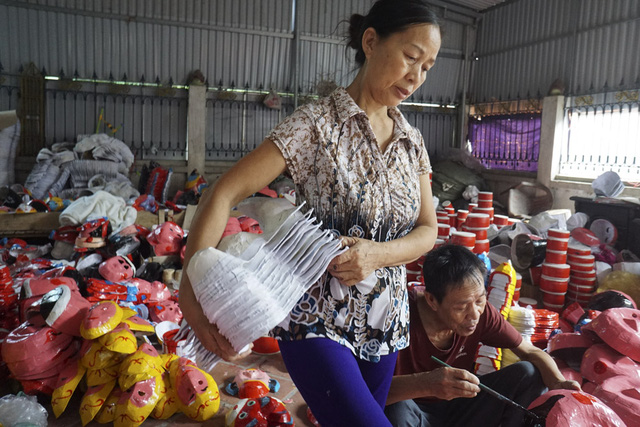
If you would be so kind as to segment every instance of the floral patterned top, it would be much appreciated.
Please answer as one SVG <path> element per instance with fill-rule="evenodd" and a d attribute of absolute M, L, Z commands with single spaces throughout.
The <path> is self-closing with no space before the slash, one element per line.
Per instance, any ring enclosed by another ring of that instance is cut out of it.
<path fill-rule="evenodd" d="M 412 230 L 418 217 L 421 204 L 419 176 L 430 172 L 431 166 L 421 133 L 411 126 L 396 108 L 389 108 L 388 113 L 394 122 L 393 137 L 384 152 L 380 150 L 367 115 L 358 106 L 344 88 L 338 88 L 330 96 L 300 107 L 271 131 L 267 138 L 274 142 L 281 152 L 295 184 L 297 204 L 304 201 L 324 227 L 334 230 L 336 234 L 364 238 L 382 242 L 402 237 Z M 409 317 L 405 266 L 380 268 L 364 281 L 352 287 L 343 286 L 327 272 L 298 302 L 287 318 L 271 332 L 281 340 L 293 340 L 323 336 L 346 346 L 359 358 L 375 362 L 382 356 L 406 348 L 409 343 Z"/>

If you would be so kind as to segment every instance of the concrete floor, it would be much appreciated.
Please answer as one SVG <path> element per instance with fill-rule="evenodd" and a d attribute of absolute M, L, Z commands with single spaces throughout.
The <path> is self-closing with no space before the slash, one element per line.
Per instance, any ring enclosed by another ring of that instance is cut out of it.
<path fill-rule="evenodd" d="M 224 417 L 228 411 L 239 399 L 229 395 L 223 390 L 228 382 L 232 381 L 238 371 L 249 368 L 257 368 L 266 372 L 280 383 L 280 391 L 270 394 L 283 402 L 292 415 L 296 426 L 302 426 L 313 427 L 306 417 L 307 406 L 288 375 L 281 357 L 279 353 L 272 355 L 263 355 L 253 354 L 240 361 L 232 363 L 226 362 L 219 362 L 211 372 L 220 390 L 221 402 L 220 409 L 214 417 L 201 424 L 191 420 L 182 414 L 177 414 L 167 420 L 156 420 L 149 417 L 142 426 L 157 427 L 179 426 L 183 427 L 194 426 L 221 427 L 225 426 Z M 78 410 L 82 393 L 75 393 L 69 405 L 60 418 L 56 419 L 51 410 L 50 406 L 45 405 L 49 413 L 49 427 L 82 427 Z M 101 426 L 95 421 L 86 426 Z"/>

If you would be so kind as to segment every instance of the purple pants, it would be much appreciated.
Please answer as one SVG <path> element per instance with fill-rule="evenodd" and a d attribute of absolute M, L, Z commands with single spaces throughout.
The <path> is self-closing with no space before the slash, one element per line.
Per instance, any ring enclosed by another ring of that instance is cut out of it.
<path fill-rule="evenodd" d="M 279 341 L 280 350 L 289 374 L 307 404 L 322 427 L 345 426 L 355 427 L 360 426 L 374 427 L 379 426 L 391 426 L 384 413 L 384 409 L 397 358 L 397 352 L 381 357 L 378 363 L 366 361 L 358 358 L 347 348 L 327 338 L 313 338 L 297 341 Z"/>

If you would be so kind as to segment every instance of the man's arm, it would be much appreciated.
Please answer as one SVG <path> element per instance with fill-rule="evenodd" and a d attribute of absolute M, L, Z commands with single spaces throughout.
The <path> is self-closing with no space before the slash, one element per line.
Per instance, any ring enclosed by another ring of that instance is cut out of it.
<path fill-rule="evenodd" d="M 530 362 L 537 367 L 541 374 L 544 384 L 551 390 L 557 389 L 582 390 L 578 382 L 570 380 L 566 380 L 558 368 L 554 360 L 545 352 L 528 342 L 523 340 L 520 345 L 512 350 L 521 360 Z"/>
<path fill-rule="evenodd" d="M 386 404 L 389 405 L 400 401 L 418 398 L 435 398 L 445 400 L 449 400 L 460 397 L 472 398 L 476 396 L 480 391 L 478 378 L 466 370 L 454 368 L 439 368 L 432 371 L 405 375 L 398 375 L 393 377 L 390 388 Z"/>

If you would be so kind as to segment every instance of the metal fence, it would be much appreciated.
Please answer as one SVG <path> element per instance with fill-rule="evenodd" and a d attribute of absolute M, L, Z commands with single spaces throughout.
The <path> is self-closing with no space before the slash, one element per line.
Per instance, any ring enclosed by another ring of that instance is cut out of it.
<path fill-rule="evenodd" d="M 562 177 L 585 179 L 593 179 L 607 171 L 617 172 L 623 181 L 640 182 L 640 111 L 639 90 L 606 93 L 567 98 L 565 109 L 565 138 L 561 149 L 559 173 Z"/>

